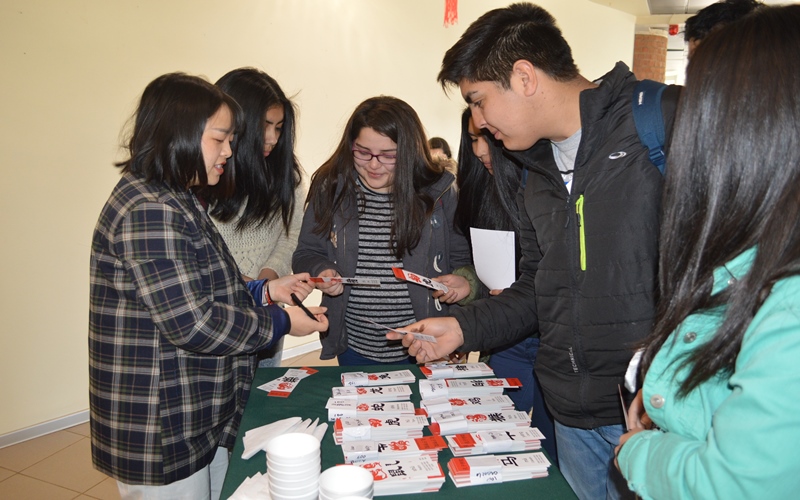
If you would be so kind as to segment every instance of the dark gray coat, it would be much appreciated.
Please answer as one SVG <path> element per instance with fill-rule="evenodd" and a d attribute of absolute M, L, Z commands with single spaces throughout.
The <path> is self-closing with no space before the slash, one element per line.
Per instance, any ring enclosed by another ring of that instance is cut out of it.
<path fill-rule="evenodd" d="M 427 192 L 436 202 L 429 222 L 423 230 L 420 241 L 414 250 L 403 257 L 404 269 L 429 277 L 434 277 L 451 273 L 456 268 L 470 263 L 471 259 L 468 244 L 464 236 L 454 230 L 453 220 L 457 201 L 453 175 L 445 172 L 440 180 L 427 188 Z M 314 277 L 326 269 L 334 269 L 342 276 L 354 276 L 357 267 L 359 230 L 356 204 L 345 202 L 334 218 L 334 226 L 329 234 L 319 235 L 313 232 L 316 222 L 313 205 L 307 206 L 297 248 L 293 254 L 292 266 L 295 273 L 308 272 Z M 345 285 L 343 294 L 333 297 L 323 294 L 322 305 L 328 308 L 329 331 L 321 336 L 322 350 L 320 359 L 330 359 L 347 350 L 347 340 L 345 324 L 345 311 L 351 287 Z M 413 309 L 417 320 L 429 317 L 446 315 L 450 309 L 446 304 L 441 303 L 441 310 L 437 310 L 429 288 L 409 283 L 408 288 Z"/>

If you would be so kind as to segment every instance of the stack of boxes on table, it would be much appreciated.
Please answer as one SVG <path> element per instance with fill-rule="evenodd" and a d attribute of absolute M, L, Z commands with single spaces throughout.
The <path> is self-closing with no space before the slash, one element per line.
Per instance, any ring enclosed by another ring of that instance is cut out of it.
<path fill-rule="evenodd" d="M 420 367 L 427 380 L 419 380 L 420 408 L 414 408 L 410 401 L 411 389 L 408 385 L 417 379 L 410 370 L 375 373 L 352 372 L 342 374 L 342 387 L 335 387 L 327 404 L 329 420 L 334 422 L 334 440 L 341 446 L 345 463 L 355 464 L 371 471 L 375 481 L 374 496 L 437 491 L 445 481 L 444 473 L 438 462 L 438 452 L 449 446 L 454 456 L 447 464 L 449 475 L 457 487 L 543 477 L 547 476 L 550 463 L 542 452 L 520 453 L 539 449 L 544 436 L 535 428 L 530 428 L 530 417 L 525 413 L 514 410 L 513 402 L 502 390 L 521 386 L 518 379 L 478 378 L 495 375 L 485 363 L 461 364 L 436 363 Z M 423 429 L 427 426 L 433 436 L 423 436 Z"/>

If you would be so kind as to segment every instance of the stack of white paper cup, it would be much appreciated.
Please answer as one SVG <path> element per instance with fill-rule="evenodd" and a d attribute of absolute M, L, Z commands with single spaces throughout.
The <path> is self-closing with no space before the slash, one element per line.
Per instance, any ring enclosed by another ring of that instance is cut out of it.
<path fill-rule="evenodd" d="M 354 497 L 366 499 L 372 499 L 374 491 L 373 486 L 373 477 L 371 472 L 356 465 L 339 465 L 326 470 L 319 476 L 319 500 L 341 500 Z"/>
<path fill-rule="evenodd" d="M 290 433 L 273 438 L 266 446 L 268 483 L 271 498 L 275 500 L 314 500 L 318 496 L 320 472 L 320 441 L 313 436 L 302 433 Z"/>

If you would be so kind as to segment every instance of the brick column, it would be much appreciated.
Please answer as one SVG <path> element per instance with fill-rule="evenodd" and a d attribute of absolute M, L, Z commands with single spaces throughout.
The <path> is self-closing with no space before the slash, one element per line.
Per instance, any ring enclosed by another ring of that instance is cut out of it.
<path fill-rule="evenodd" d="M 633 71 L 637 79 L 649 79 L 664 83 L 666 70 L 667 48 L 668 41 L 667 34 L 641 33 L 635 35 L 633 66 Z"/>

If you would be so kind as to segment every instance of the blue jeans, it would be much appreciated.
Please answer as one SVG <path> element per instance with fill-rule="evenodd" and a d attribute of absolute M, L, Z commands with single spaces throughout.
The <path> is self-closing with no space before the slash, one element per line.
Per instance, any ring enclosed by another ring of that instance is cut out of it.
<path fill-rule="evenodd" d="M 388 365 L 399 365 L 416 364 L 415 358 L 409 357 L 401 361 L 389 363 L 383 363 L 365 357 L 353 350 L 348 348 L 347 350 L 337 356 L 339 366 L 375 365 L 379 365 L 383 364 Z"/>
<path fill-rule="evenodd" d="M 257 353 L 258 367 L 280 367 L 282 360 L 282 354 L 285 337 L 282 337 L 276 344 Z"/>
<path fill-rule="evenodd" d="M 556 441 L 553 419 L 545 405 L 541 389 L 536 378 L 533 370 L 540 342 L 539 338 L 530 337 L 509 347 L 492 351 L 489 363 L 498 378 L 516 377 L 521 380 L 522 385 L 521 389 L 509 390 L 505 392 L 512 400 L 519 411 L 530 412 L 533 408 L 531 425 L 538 428 L 546 438 L 542 444 L 555 465 L 559 464 L 558 459 Z"/>
<path fill-rule="evenodd" d="M 628 488 L 625 480 L 613 464 L 615 447 L 619 442 L 619 437 L 625 432 L 622 425 L 611 425 L 590 429 L 583 429 L 566 426 L 556 421 L 555 427 L 559 457 L 559 469 L 580 500 L 623 499 L 634 499 L 635 495 Z"/>

